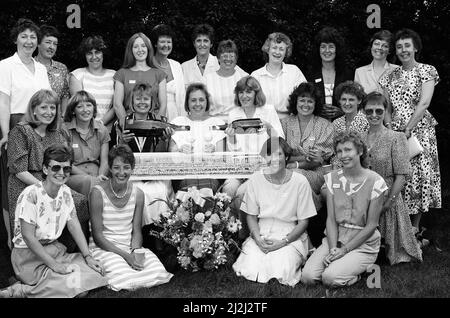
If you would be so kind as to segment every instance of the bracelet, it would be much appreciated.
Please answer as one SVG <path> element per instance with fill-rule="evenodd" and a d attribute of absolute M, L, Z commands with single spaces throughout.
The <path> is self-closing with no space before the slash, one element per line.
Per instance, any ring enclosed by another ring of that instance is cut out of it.
<path fill-rule="evenodd" d="M 85 259 L 86 261 L 86 258 L 91 257 L 93 256 L 91 255 L 93 254 L 89 253 L 85 255 L 83 255 L 84 260 Z"/>
<path fill-rule="evenodd" d="M 298 161 L 294 161 L 296 162 L 296 169 L 300 168 L 299 167 L 299 162 Z"/>

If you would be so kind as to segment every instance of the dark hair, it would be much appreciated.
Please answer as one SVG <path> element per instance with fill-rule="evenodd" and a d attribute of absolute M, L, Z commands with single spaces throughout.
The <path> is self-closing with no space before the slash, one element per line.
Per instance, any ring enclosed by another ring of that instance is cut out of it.
<path fill-rule="evenodd" d="M 384 109 L 386 110 L 388 106 L 388 101 L 386 97 L 381 93 L 374 91 L 373 91 L 366 96 L 361 104 L 363 109 L 369 104 L 374 105 L 374 104 L 379 105 L 383 105 Z"/>
<path fill-rule="evenodd" d="M 73 149 L 70 147 L 66 145 L 62 144 L 53 144 L 51 145 L 45 149 L 43 157 L 43 166 L 48 167 L 49 164 L 51 160 L 53 160 L 59 162 L 64 162 L 69 161 L 72 166 L 73 160 Z M 44 180 L 46 176 L 43 172 L 42 176 L 43 174 Z"/>
<path fill-rule="evenodd" d="M 261 49 L 263 52 L 264 59 L 267 63 L 269 59 L 268 53 L 272 42 L 277 43 L 285 43 L 287 47 L 286 48 L 286 53 L 284 59 L 284 60 L 288 60 L 292 54 L 293 46 L 293 44 L 289 37 L 285 34 L 280 32 L 276 32 L 269 34 L 263 45 Z"/>
<path fill-rule="evenodd" d="M 151 97 L 151 100 L 155 100 L 156 96 L 154 96 L 154 92 L 152 91 L 152 87 L 150 84 L 142 82 L 137 82 L 133 88 L 131 95 L 131 102 L 130 109 L 133 113 L 135 112 L 134 105 L 134 97 L 137 95 L 141 96 L 145 94 Z M 149 111 L 150 113 L 153 109 L 153 105 L 151 102 L 151 107 L 150 107 Z"/>
<path fill-rule="evenodd" d="M 251 76 L 245 76 L 238 81 L 234 90 L 235 96 L 234 102 L 236 106 L 241 106 L 241 105 L 238 94 L 246 90 L 251 90 L 255 91 L 255 99 L 254 103 L 256 107 L 264 106 L 266 102 L 266 98 L 261 86 L 259 82 L 255 77 Z"/>
<path fill-rule="evenodd" d="M 108 164 L 110 168 L 112 167 L 114 160 L 118 157 L 122 158 L 123 162 L 131 165 L 132 169 L 134 169 L 135 165 L 135 158 L 133 153 L 131 149 L 128 145 L 124 144 L 120 144 L 112 147 L 108 154 Z"/>
<path fill-rule="evenodd" d="M 393 41 L 393 37 L 392 33 L 388 30 L 381 30 L 377 32 L 371 37 L 369 44 L 369 54 L 371 57 L 371 52 L 372 46 L 375 40 L 379 40 L 386 41 L 389 47 L 389 51 L 387 56 L 389 59 L 389 57 L 394 55 L 393 52 L 394 52 L 393 48 L 394 46 Z"/>
<path fill-rule="evenodd" d="M 189 107 L 189 102 L 190 94 L 198 90 L 203 91 L 205 95 L 207 104 L 206 107 L 206 111 L 209 111 L 210 107 L 210 95 L 207 90 L 206 86 L 202 83 L 193 83 L 188 86 L 186 90 L 185 101 L 185 110 L 188 114 L 190 112 Z"/>
<path fill-rule="evenodd" d="M 366 95 L 362 86 L 362 85 L 357 82 L 351 81 L 347 81 L 340 83 L 336 88 L 334 92 L 334 96 L 338 103 L 340 99 L 343 94 L 348 94 L 356 96 L 359 101 L 363 101 Z M 362 107 L 361 103 L 358 107 L 358 110 L 362 108 Z"/>
<path fill-rule="evenodd" d="M 158 41 L 159 37 L 168 37 L 172 39 L 173 41 L 174 37 L 174 33 L 172 29 L 169 25 L 163 24 L 159 24 L 154 27 L 151 31 L 150 36 L 151 43 L 152 43 L 155 50 L 156 52 L 156 48 Z"/>
<path fill-rule="evenodd" d="M 422 47 L 422 42 L 420 37 L 418 33 L 410 29 L 406 28 L 405 28 L 396 32 L 394 38 L 394 43 L 396 44 L 398 40 L 411 38 L 414 45 L 414 47 L 417 51 L 415 55 L 417 59 L 418 58 L 420 53 L 421 53 Z"/>
<path fill-rule="evenodd" d="M 217 52 L 216 51 L 217 58 L 220 58 L 220 55 L 223 53 L 235 53 L 236 59 L 237 62 L 238 58 L 238 49 L 234 41 L 233 41 L 229 39 L 228 40 L 224 40 L 219 43 L 218 45 Z"/>
<path fill-rule="evenodd" d="M 194 43 L 198 36 L 202 35 L 206 35 L 209 39 L 211 43 L 211 45 L 214 41 L 214 29 L 211 25 L 207 24 L 199 24 L 194 27 L 191 38 Z"/>
<path fill-rule="evenodd" d="M 314 64 L 317 66 L 322 66 L 322 61 L 320 55 L 320 47 L 321 43 L 332 43 L 336 46 L 335 69 L 338 70 L 342 70 L 345 66 L 344 55 L 345 57 L 345 42 L 343 37 L 340 32 L 336 29 L 332 27 L 323 27 L 318 33 L 315 37 L 314 44 Z"/>
<path fill-rule="evenodd" d="M 45 89 L 41 89 L 32 95 L 28 104 L 27 110 L 24 116 L 24 121 L 28 123 L 32 127 L 34 128 L 41 124 L 36 117 L 34 112 L 36 107 L 42 103 L 45 102 L 56 105 L 56 112 L 55 117 L 51 123 L 47 127 L 46 131 L 52 131 L 57 129 L 58 122 L 60 115 L 59 116 L 60 108 L 60 100 L 58 96 L 54 91 Z"/>
<path fill-rule="evenodd" d="M 126 46 L 124 54 L 124 58 L 122 68 L 126 68 L 127 69 L 132 67 L 136 64 L 136 60 L 133 53 L 133 47 L 134 43 L 138 38 L 142 39 L 147 48 L 147 56 L 146 61 L 148 66 L 152 66 L 153 68 L 153 64 L 152 60 L 154 55 L 154 52 L 152 44 L 150 40 L 144 33 L 140 32 L 133 34 L 129 39 Z"/>
<path fill-rule="evenodd" d="M 14 27 L 11 30 L 10 34 L 11 40 L 15 43 L 19 34 L 24 31 L 28 29 L 36 33 L 36 35 L 38 39 L 38 43 L 40 42 L 41 36 L 40 30 L 38 26 L 31 20 L 30 19 L 20 18 L 16 23 Z"/>
<path fill-rule="evenodd" d="M 84 58 L 86 54 L 94 49 L 103 52 L 101 53 L 105 53 L 107 47 L 102 37 L 98 35 L 92 35 L 94 36 L 89 36 L 83 39 L 78 49 L 78 50 L 83 57 Z"/>
<path fill-rule="evenodd" d="M 313 83 L 309 82 L 303 82 L 295 88 L 289 96 L 287 110 L 288 108 L 289 113 L 296 115 L 298 114 L 297 103 L 298 98 L 305 96 L 314 99 L 315 103 L 313 114 L 318 115 L 321 111 L 323 107 L 322 103 L 321 92 Z"/>
<path fill-rule="evenodd" d="M 367 160 L 366 162 L 367 154 L 367 147 L 362 138 L 360 134 L 354 131 L 344 131 L 337 134 L 334 138 L 333 145 L 334 151 L 337 155 L 337 145 L 340 144 L 344 143 L 348 141 L 353 143 L 355 146 L 358 152 L 362 152 L 361 156 L 360 157 L 360 162 L 362 167 L 367 168 Z"/>
<path fill-rule="evenodd" d="M 288 162 L 294 151 L 293 150 L 286 141 L 286 140 L 281 137 L 272 137 L 268 139 L 267 139 L 263 145 L 261 149 L 260 154 L 262 157 L 272 156 L 270 155 L 275 151 L 276 151 L 281 147 L 285 155 L 286 163 Z"/>
<path fill-rule="evenodd" d="M 75 116 L 74 111 L 77 106 L 82 102 L 87 102 L 92 103 L 94 107 L 93 118 L 94 119 L 96 118 L 97 112 L 97 106 L 95 98 L 89 93 L 86 91 L 82 90 L 77 92 L 69 99 L 64 116 L 64 122 L 71 122 L 72 120 Z"/>
<path fill-rule="evenodd" d="M 58 39 L 59 37 L 60 39 L 60 34 L 56 27 L 48 25 L 41 25 L 40 27 L 40 31 L 41 37 L 39 41 L 40 44 L 44 38 L 44 37 L 48 37 L 52 36 Z"/>

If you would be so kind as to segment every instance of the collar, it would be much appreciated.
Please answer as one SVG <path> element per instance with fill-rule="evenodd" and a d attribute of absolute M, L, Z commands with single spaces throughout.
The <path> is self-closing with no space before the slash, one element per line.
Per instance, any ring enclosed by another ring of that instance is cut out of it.
<path fill-rule="evenodd" d="M 77 130 L 76 120 L 74 117 L 70 122 L 66 122 L 65 125 L 68 130 L 73 129 Z M 100 126 L 100 123 L 96 120 L 92 119 L 91 122 L 90 126 L 93 127 L 94 130 L 99 130 Z"/>
<path fill-rule="evenodd" d="M 267 69 L 267 67 L 268 63 L 266 63 L 264 67 L 261 70 L 260 75 L 263 76 L 267 76 L 275 78 Z M 284 62 L 282 62 L 282 68 L 280 72 L 276 77 L 280 76 L 282 73 L 286 73 L 286 66 Z"/>
<path fill-rule="evenodd" d="M 371 70 L 370 71 L 374 70 L 374 67 L 373 62 L 372 60 L 371 64 L 367 65 L 367 70 Z M 386 70 L 390 69 L 390 63 L 387 61 L 386 61 L 383 67 Z"/>
<path fill-rule="evenodd" d="M 18 55 L 18 54 L 16 51 L 15 53 L 12 57 L 12 59 L 14 63 L 26 66 L 22 61 Z M 32 60 L 36 63 L 38 62 L 32 57 Z"/>

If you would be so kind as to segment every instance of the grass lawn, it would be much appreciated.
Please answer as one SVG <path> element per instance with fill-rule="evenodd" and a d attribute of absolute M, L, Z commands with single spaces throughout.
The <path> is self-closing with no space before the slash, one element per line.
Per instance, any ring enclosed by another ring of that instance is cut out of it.
<path fill-rule="evenodd" d="M 368 288 L 366 282 L 371 273 L 364 274 L 361 280 L 353 286 L 336 290 L 328 290 L 320 285 L 313 287 L 306 287 L 300 284 L 293 288 L 279 284 L 276 280 L 272 280 L 266 284 L 255 283 L 236 276 L 229 266 L 214 272 L 200 272 L 192 273 L 181 270 L 177 271 L 169 283 L 154 288 L 115 292 L 104 288 L 91 292 L 87 297 L 96 298 L 116 297 L 121 298 L 232 298 L 310 298 L 331 297 L 335 298 L 348 297 L 376 298 L 381 297 L 391 298 L 404 297 L 449 297 L 450 277 L 450 234 L 448 230 L 450 226 L 450 210 L 437 210 L 424 219 L 424 225 L 430 229 L 426 234 L 434 243 L 424 249 L 424 263 L 409 263 L 390 266 L 383 262 L 380 263 L 381 275 L 381 288 Z M 11 276 L 12 270 L 4 247 L 0 251 L 0 289 L 8 284 L 7 279 Z M 437 244 L 442 251 L 436 249 Z"/>

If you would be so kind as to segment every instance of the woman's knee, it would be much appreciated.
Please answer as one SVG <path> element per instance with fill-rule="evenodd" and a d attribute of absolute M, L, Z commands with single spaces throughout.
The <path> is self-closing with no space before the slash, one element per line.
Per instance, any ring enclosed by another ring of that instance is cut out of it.
<path fill-rule="evenodd" d="M 300 282 L 306 285 L 313 285 L 317 283 L 320 279 L 320 275 L 316 275 L 313 271 L 307 268 L 304 268 L 302 271 L 301 278 Z"/>

